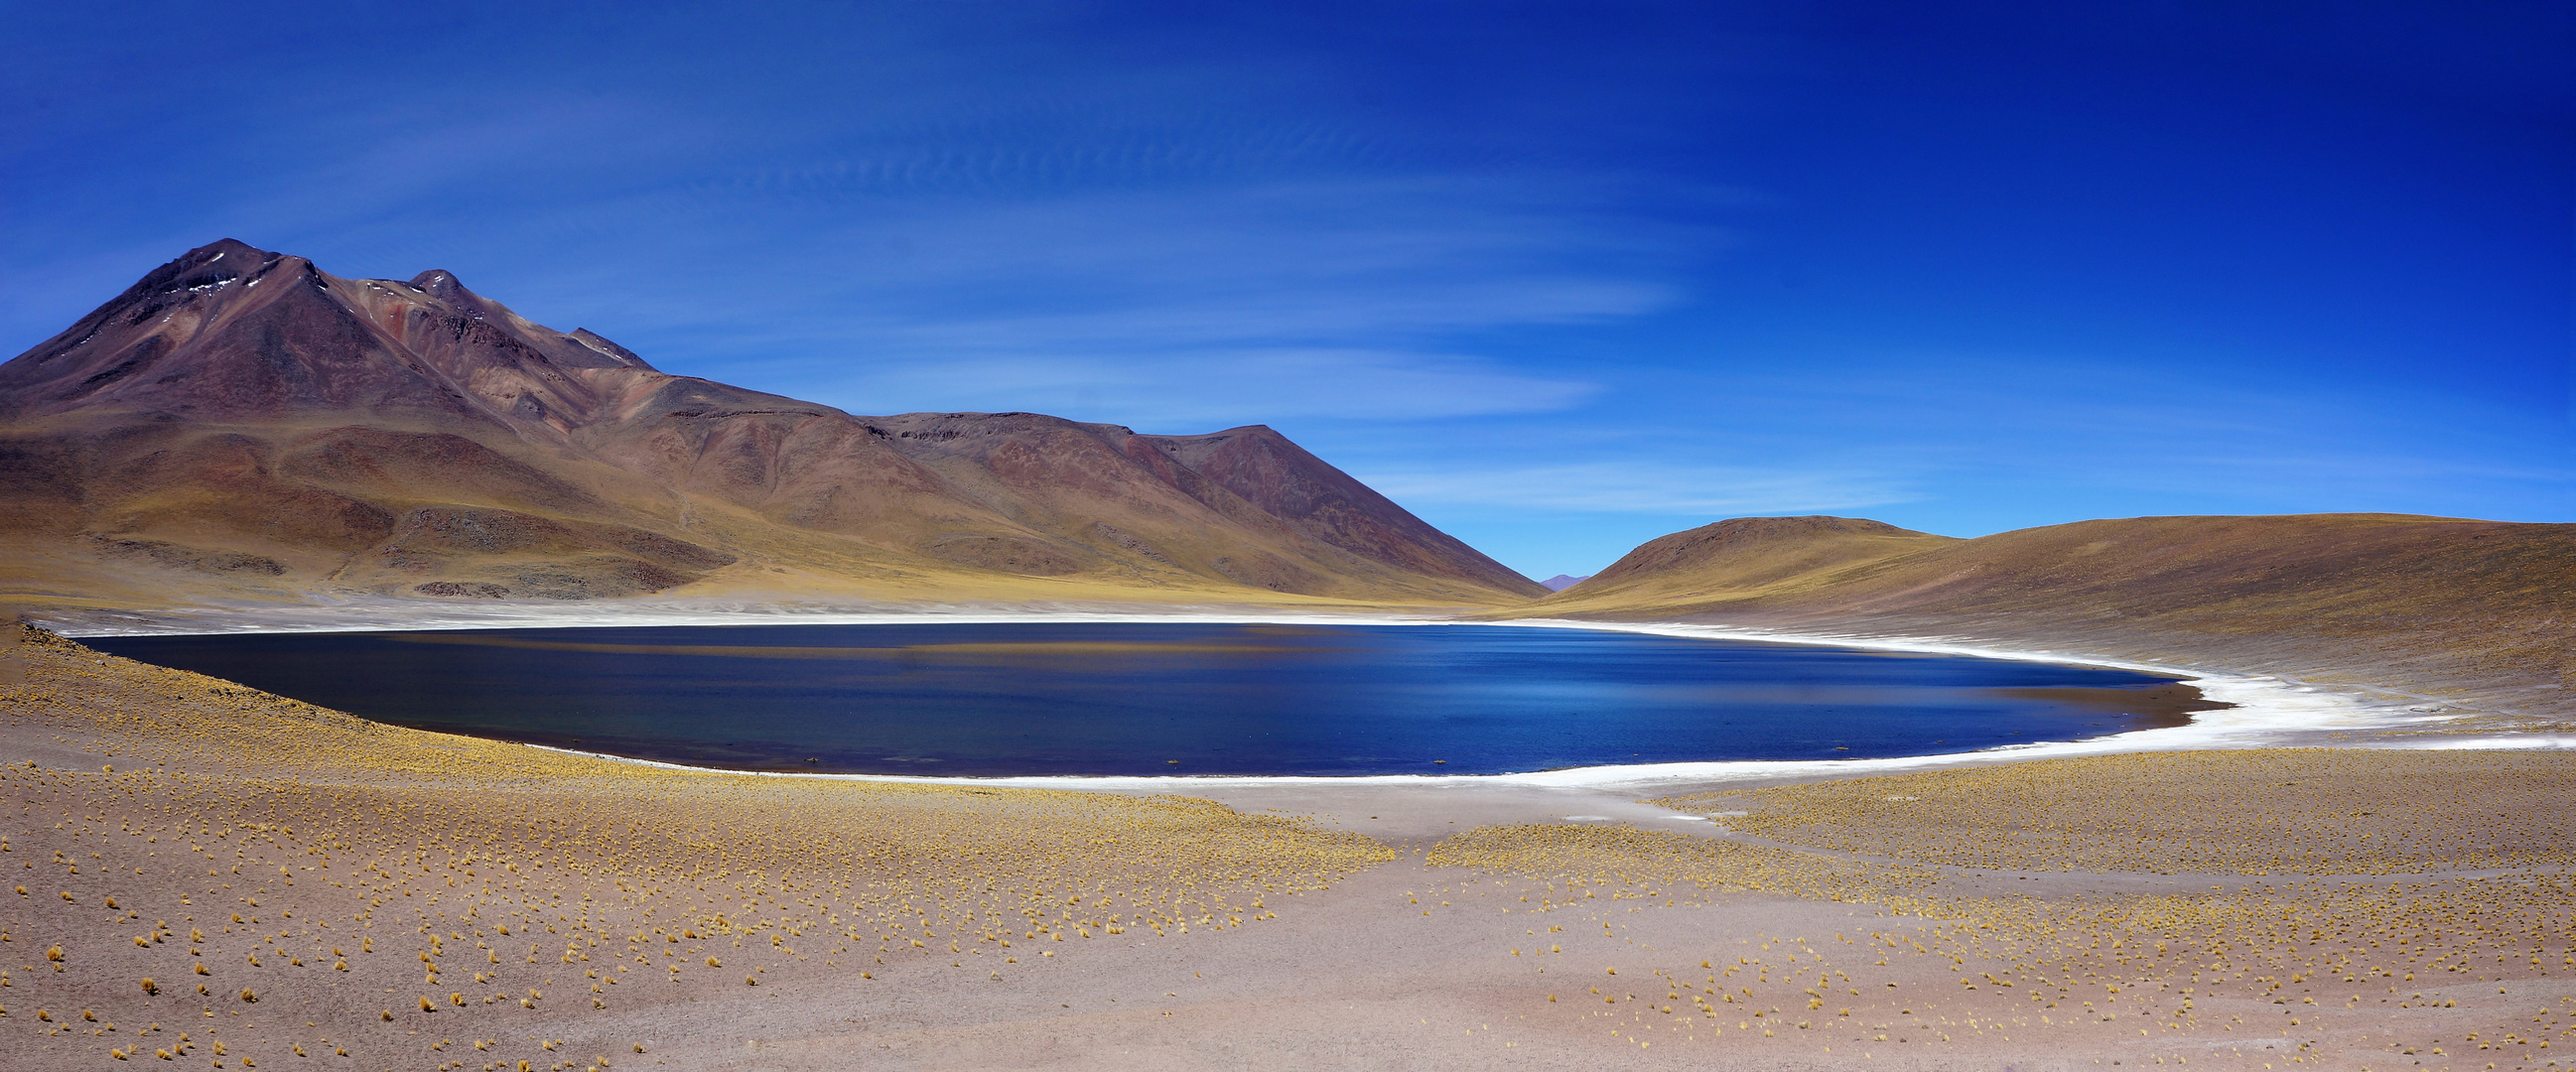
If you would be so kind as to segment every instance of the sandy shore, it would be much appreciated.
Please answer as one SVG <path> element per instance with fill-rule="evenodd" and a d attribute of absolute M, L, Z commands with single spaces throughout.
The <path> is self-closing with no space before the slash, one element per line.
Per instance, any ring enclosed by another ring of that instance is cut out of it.
<path fill-rule="evenodd" d="M 2576 763 L 2563 753 L 2346 749 L 2072 755 L 1819 780 L 1852 767 L 1608 779 L 1234 780 L 1124 786 L 926 785 L 676 771 L 388 727 L 58 643 L 21 648 L 0 714 L 0 871 L 0 1050 L 13 1068 L 95 1067 L 117 1058 L 251 1068 L 1133 1068 L 1318 1067 L 2068 1068 L 2169 1063 L 2239 1068 L 2551 1068 L 2576 1022 Z"/>

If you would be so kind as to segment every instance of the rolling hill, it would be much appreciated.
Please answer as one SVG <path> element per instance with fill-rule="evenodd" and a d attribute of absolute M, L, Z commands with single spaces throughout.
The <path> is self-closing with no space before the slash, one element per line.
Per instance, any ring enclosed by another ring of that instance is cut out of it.
<path fill-rule="evenodd" d="M 2369 681 L 2455 702 L 2576 715 L 2576 525 L 2512 523 L 2400 515 L 2332 514 L 2234 517 L 2157 517 L 2086 521 L 1962 540 L 1912 532 L 1872 521 L 1824 517 L 1735 519 L 1649 541 L 1586 583 L 1515 614 L 1582 618 L 1690 620 L 1793 631 L 1956 637 L 2001 645 L 2268 671 L 2320 682 Z"/>

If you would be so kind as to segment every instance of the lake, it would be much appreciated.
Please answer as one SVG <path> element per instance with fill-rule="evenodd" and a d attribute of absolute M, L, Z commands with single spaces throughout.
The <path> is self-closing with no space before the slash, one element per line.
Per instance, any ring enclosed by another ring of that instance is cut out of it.
<path fill-rule="evenodd" d="M 85 638 L 98 650 L 205 674 L 398 725 L 720 768 L 957 776 L 1478 774 L 1640 763 L 1917 756 L 2103 735 L 2188 722 L 2197 693 L 2172 678 L 2119 670 L 1973 658 L 1538 627 L 1155 623 L 914 624 L 703 626 Z"/>

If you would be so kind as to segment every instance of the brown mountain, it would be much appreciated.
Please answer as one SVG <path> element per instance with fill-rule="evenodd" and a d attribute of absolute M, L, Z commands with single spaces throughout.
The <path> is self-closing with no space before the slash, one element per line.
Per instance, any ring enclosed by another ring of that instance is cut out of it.
<path fill-rule="evenodd" d="M 1738 518 L 1644 544 L 1583 586 L 1538 603 L 1536 613 L 1581 617 L 1682 619 L 1818 632 L 1965 637 L 2014 646 L 2269 670 L 2315 680 L 2367 680 L 2398 685 L 2423 696 L 2514 710 L 2576 713 L 2576 531 L 2576 525 L 2510 523 L 2399 515 L 2347 514 L 2097 520 L 1956 540 L 1850 518 Z"/>
<path fill-rule="evenodd" d="M 339 591 L 446 598 L 619 596 L 684 587 L 691 592 L 835 593 L 892 597 L 1201 598 L 1243 596 L 1488 604 L 1538 596 L 1542 590 L 1261 425 L 1196 436 L 1155 436 L 1028 413 L 854 416 L 830 407 L 663 372 L 590 330 L 562 333 L 527 321 L 438 270 L 404 281 L 336 278 L 304 260 L 227 240 L 188 252 L 66 330 L 0 366 L 0 534 L 22 599 L 151 601 L 170 594 L 296 596 Z"/>

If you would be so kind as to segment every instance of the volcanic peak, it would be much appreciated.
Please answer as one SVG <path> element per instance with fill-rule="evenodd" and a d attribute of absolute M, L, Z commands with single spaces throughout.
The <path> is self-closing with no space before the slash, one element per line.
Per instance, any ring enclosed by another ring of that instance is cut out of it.
<path fill-rule="evenodd" d="M 0 509 L 0 543 L 16 529 L 128 551 L 187 568 L 241 561 L 295 589 L 350 586 L 389 593 L 625 593 L 691 583 L 756 545 L 811 575 L 928 578 L 958 571 L 1086 579 L 1116 587 L 1253 588 L 1282 593 L 1485 603 L 1544 591 L 1261 425 L 1175 438 L 1027 413 L 856 416 L 822 405 L 658 371 L 633 352 L 586 328 L 566 334 L 527 320 L 438 269 L 404 281 L 336 278 L 302 259 L 226 239 L 173 259 L 63 333 L 0 367 L 1 481 L 27 493 Z M 546 574 L 584 554 L 593 586 Z"/>

